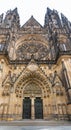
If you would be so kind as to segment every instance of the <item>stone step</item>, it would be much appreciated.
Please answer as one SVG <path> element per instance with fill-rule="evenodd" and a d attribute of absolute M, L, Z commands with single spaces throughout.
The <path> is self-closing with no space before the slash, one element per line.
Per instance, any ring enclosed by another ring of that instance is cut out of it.
<path fill-rule="evenodd" d="M 20 121 L 0 121 L 0 126 L 71 126 L 71 121 L 55 121 L 51 120 L 53 121 L 39 120 L 22 120 Z"/>

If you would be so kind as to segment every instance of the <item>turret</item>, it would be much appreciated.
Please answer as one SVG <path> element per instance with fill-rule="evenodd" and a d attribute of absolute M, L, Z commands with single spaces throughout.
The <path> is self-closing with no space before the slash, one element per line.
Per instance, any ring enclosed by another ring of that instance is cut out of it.
<path fill-rule="evenodd" d="M 17 27 L 17 29 L 20 25 L 19 19 L 19 15 L 17 11 L 17 9 L 16 7 L 13 11 L 11 10 L 7 11 L 4 21 L 5 27 L 8 28 L 13 27 Z"/>
<path fill-rule="evenodd" d="M 47 8 L 47 11 L 45 15 L 45 21 L 44 25 L 45 27 L 49 26 L 49 22 L 51 21 L 51 17 L 52 11 L 51 9 Z"/>
<path fill-rule="evenodd" d="M 69 22 L 67 18 L 61 13 L 62 25 L 65 29 L 67 33 L 70 33 L 71 31 L 71 22 Z"/>
<path fill-rule="evenodd" d="M 44 25 L 45 27 L 50 26 L 50 28 L 60 28 L 61 26 L 61 21 L 57 11 L 55 10 L 51 10 L 48 8 L 47 7 L 47 11 L 45 15 L 45 21 Z"/>

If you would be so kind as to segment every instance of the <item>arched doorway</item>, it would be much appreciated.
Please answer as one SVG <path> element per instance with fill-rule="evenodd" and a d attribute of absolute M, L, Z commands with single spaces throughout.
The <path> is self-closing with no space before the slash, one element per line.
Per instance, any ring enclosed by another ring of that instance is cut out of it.
<path fill-rule="evenodd" d="M 22 117 L 24 119 L 43 119 L 43 104 L 42 95 L 42 91 L 39 85 L 33 82 L 32 82 L 28 84 L 27 84 L 24 89 L 23 92 L 24 97 L 23 102 L 23 107 L 22 110 L 23 108 Z"/>
<path fill-rule="evenodd" d="M 48 101 L 50 101 L 49 96 L 50 91 L 48 90 L 50 90 L 50 86 L 48 81 L 46 77 L 38 67 L 35 63 L 35 66 L 32 66 L 32 68 L 31 68 L 31 64 L 29 64 L 25 71 L 25 72 L 22 73 L 18 79 L 15 84 L 15 89 L 16 99 L 18 103 L 19 105 L 20 103 L 21 108 L 20 112 L 22 120 L 23 119 L 46 119 L 47 117 L 47 112 L 46 108 L 48 104 Z M 33 71 L 31 69 L 34 68 Z"/>

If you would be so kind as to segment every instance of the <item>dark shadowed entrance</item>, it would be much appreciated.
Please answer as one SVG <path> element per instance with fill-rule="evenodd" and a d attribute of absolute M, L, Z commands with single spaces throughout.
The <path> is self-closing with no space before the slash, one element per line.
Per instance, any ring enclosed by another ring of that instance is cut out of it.
<path fill-rule="evenodd" d="M 36 97 L 36 99 L 34 99 L 34 107 L 33 105 L 34 109 L 34 119 L 43 119 L 43 101 L 40 97 Z M 31 101 L 30 97 L 25 97 L 23 100 L 23 111 L 22 118 L 25 119 L 32 119 L 32 113 L 31 115 L 32 106 L 32 102 L 31 104 L 32 99 Z"/>
<path fill-rule="evenodd" d="M 34 103 L 35 109 L 35 119 L 43 119 L 43 103 L 41 98 L 37 97 L 36 98 L 34 101 L 35 105 Z"/>
<path fill-rule="evenodd" d="M 23 111 L 22 118 L 25 119 L 31 119 L 31 99 L 29 97 L 25 97 L 25 99 L 23 99 Z"/>

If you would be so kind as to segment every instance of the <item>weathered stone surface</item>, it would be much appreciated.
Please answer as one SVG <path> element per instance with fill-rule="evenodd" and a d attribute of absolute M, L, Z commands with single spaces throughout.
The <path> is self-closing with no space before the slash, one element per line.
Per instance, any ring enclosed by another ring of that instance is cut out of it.
<path fill-rule="evenodd" d="M 23 118 L 37 119 L 41 119 L 41 118 L 49 120 L 53 119 L 54 120 L 71 120 L 71 66 L 71 25 L 70 23 L 65 16 L 62 15 L 62 23 L 59 17 L 58 12 L 55 10 L 51 10 L 48 8 L 45 16 L 45 20 L 44 27 L 43 27 L 35 20 L 33 16 L 21 27 L 20 26 L 19 15 L 17 11 L 17 9 L 8 11 L 5 17 L 5 19 L 3 19 L 3 15 L 0 15 L 0 120 L 19 120 Z M 29 111 L 30 109 L 30 115 L 28 111 Z"/>

